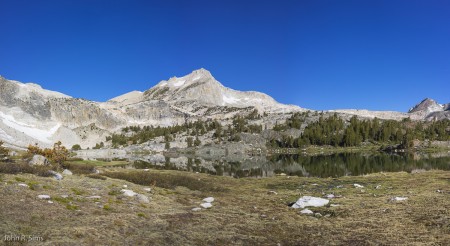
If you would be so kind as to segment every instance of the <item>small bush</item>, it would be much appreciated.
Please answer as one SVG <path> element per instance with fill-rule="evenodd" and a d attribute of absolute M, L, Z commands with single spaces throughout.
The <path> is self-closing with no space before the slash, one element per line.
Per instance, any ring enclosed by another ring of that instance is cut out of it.
<path fill-rule="evenodd" d="M 10 174 L 27 173 L 34 174 L 39 176 L 48 177 L 52 175 L 52 174 L 48 172 L 53 168 L 50 166 L 31 166 L 26 163 L 1 163 L 0 161 L 0 173 Z"/>
<path fill-rule="evenodd" d="M 103 209 L 108 211 L 112 210 L 111 206 L 109 204 L 105 204 L 103 207 Z"/>
<path fill-rule="evenodd" d="M 78 144 L 74 144 L 76 145 L 73 145 L 71 149 L 75 151 L 80 150 L 81 150 L 81 146 Z"/>
<path fill-rule="evenodd" d="M 77 163 L 71 162 L 67 162 L 62 165 L 63 168 L 68 169 L 74 173 L 75 174 L 91 174 L 95 172 L 95 166 L 91 164 Z"/>

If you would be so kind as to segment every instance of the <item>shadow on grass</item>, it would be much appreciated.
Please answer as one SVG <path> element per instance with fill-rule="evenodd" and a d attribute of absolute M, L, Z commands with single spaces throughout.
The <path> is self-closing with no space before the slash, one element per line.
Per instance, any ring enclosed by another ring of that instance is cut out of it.
<path fill-rule="evenodd" d="M 227 189 L 216 185 L 210 182 L 187 176 L 180 174 L 168 174 L 152 173 L 136 171 L 129 171 L 125 172 L 106 172 L 101 175 L 103 175 L 112 178 L 125 180 L 136 184 L 143 185 L 152 185 L 163 188 L 173 189 L 179 186 L 187 187 L 192 190 L 196 190 L 208 192 L 224 192 L 229 190 Z"/>

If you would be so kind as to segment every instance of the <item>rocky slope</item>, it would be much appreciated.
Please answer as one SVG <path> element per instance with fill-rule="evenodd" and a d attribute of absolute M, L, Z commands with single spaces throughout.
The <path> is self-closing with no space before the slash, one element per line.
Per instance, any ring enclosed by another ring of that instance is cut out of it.
<path fill-rule="evenodd" d="M 133 91 L 114 98 L 106 102 L 96 102 L 75 98 L 56 92 L 46 90 L 36 84 L 30 83 L 26 84 L 0 77 L 0 139 L 11 146 L 22 147 L 36 143 L 42 146 L 50 146 L 55 142 L 61 140 L 68 148 L 74 144 L 79 144 L 84 148 L 93 146 L 97 143 L 104 140 L 106 136 L 126 126 L 143 125 L 165 126 L 179 124 L 190 121 L 209 118 L 224 121 L 237 114 L 245 114 L 257 109 L 260 114 L 266 114 L 259 122 L 269 127 L 285 119 L 293 112 L 306 111 L 298 106 L 280 104 L 268 95 L 258 92 L 242 92 L 225 87 L 212 76 L 210 72 L 204 69 L 200 69 L 180 78 L 174 77 L 160 82 L 155 86 L 143 92 Z M 342 115 L 347 116 L 356 115 L 360 117 L 400 120 L 407 117 L 417 120 L 450 118 L 450 104 L 441 105 L 430 99 L 426 99 L 407 113 L 383 111 L 351 110 L 337 110 L 328 112 L 338 112 Z"/>

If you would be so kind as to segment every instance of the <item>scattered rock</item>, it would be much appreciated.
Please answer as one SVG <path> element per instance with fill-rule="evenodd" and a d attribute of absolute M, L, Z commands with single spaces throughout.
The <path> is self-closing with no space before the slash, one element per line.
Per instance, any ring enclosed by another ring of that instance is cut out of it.
<path fill-rule="evenodd" d="M 335 195 L 333 194 L 329 194 L 325 196 L 326 198 L 331 199 L 335 198 Z"/>
<path fill-rule="evenodd" d="M 66 169 L 61 173 L 64 175 L 69 176 L 74 174 L 70 171 L 71 170 Z"/>
<path fill-rule="evenodd" d="M 19 183 L 18 186 L 24 187 L 28 187 L 26 188 L 30 187 L 28 185 L 23 183 Z"/>
<path fill-rule="evenodd" d="M 59 173 L 56 172 L 52 170 L 50 170 L 49 173 L 53 175 L 53 177 L 57 180 L 62 180 L 63 178 L 63 176 Z"/>
<path fill-rule="evenodd" d="M 408 197 L 394 197 L 389 200 L 392 202 L 401 201 L 405 201 L 408 200 Z"/>
<path fill-rule="evenodd" d="M 321 218 L 322 216 L 323 215 L 319 213 L 315 213 L 314 216 L 318 218 Z"/>
<path fill-rule="evenodd" d="M 422 173 L 427 171 L 424 169 L 415 169 L 411 171 L 411 174 L 417 174 Z"/>
<path fill-rule="evenodd" d="M 90 197 L 85 197 L 88 199 L 101 199 L 101 196 L 88 196 Z"/>
<path fill-rule="evenodd" d="M 214 199 L 213 197 L 208 197 L 202 200 L 202 201 L 206 203 L 211 203 L 215 200 Z"/>
<path fill-rule="evenodd" d="M 321 198 L 309 196 L 303 196 L 292 205 L 292 208 L 304 208 L 309 206 L 318 207 L 324 206 L 328 204 L 329 202 L 329 200 Z"/>
<path fill-rule="evenodd" d="M 314 212 L 308 209 L 304 209 L 299 212 L 302 214 L 314 214 Z"/>
<path fill-rule="evenodd" d="M 274 191 L 268 191 L 268 194 L 272 194 L 277 195 L 278 193 Z"/>
<path fill-rule="evenodd" d="M 356 184 L 355 182 L 354 187 L 357 188 L 363 188 L 365 187 L 359 184 Z"/>
<path fill-rule="evenodd" d="M 336 188 L 343 188 L 345 186 L 341 185 L 337 185 L 339 186 L 336 186 Z"/>
<path fill-rule="evenodd" d="M 50 204 L 53 204 L 53 201 L 48 200 L 49 205 Z"/>
<path fill-rule="evenodd" d="M 144 191 L 151 192 L 151 188 L 143 188 Z"/>
<path fill-rule="evenodd" d="M 150 201 L 148 197 L 144 195 L 140 194 L 136 194 L 136 200 L 141 203 L 149 203 Z"/>
<path fill-rule="evenodd" d="M 123 188 L 127 188 L 128 186 L 127 185 L 123 185 Z"/>
<path fill-rule="evenodd" d="M 28 164 L 32 166 L 39 165 L 37 166 L 44 165 L 49 165 L 50 163 L 47 158 L 41 155 L 34 155 L 31 160 L 30 160 Z"/>
<path fill-rule="evenodd" d="M 38 195 L 39 200 L 40 199 L 44 199 L 47 200 L 51 198 L 49 195 Z"/>
<path fill-rule="evenodd" d="M 381 187 L 381 185 L 378 185 L 374 188 L 376 189 L 380 189 Z"/>
<path fill-rule="evenodd" d="M 212 204 L 207 202 L 205 203 L 200 204 L 201 207 L 205 208 L 205 209 L 213 207 L 212 206 Z"/>
<path fill-rule="evenodd" d="M 121 192 L 126 196 L 132 197 L 136 195 L 137 193 L 134 192 L 134 191 L 126 189 L 122 189 Z"/>
<path fill-rule="evenodd" d="M 329 206 L 333 207 L 337 207 L 342 205 L 336 204 L 332 204 Z"/>
<path fill-rule="evenodd" d="M 66 195 L 61 195 L 62 198 L 68 198 L 70 196 Z"/>
<path fill-rule="evenodd" d="M 195 212 L 202 210 L 200 209 L 202 208 L 197 207 L 196 207 L 191 210 Z"/>

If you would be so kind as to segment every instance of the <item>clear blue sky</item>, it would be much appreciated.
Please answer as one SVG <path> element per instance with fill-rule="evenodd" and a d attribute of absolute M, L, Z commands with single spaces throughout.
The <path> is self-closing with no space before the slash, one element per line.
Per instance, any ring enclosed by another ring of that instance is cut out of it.
<path fill-rule="evenodd" d="M 184 75 L 198 68 L 207 68 L 223 85 L 240 90 L 257 90 L 273 96 L 277 101 L 314 109 L 358 108 L 362 109 L 406 111 L 425 97 L 430 97 L 441 103 L 450 103 L 450 2 L 430 0 L 374 0 L 340 1 L 336 0 L 286 1 L 241 0 L 213 1 L 134 1 L 64 0 L 46 1 L 0 0 L 0 75 L 10 79 L 41 84 L 44 88 L 59 91 L 75 97 L 103 101 L 132 90 L 146 90 L 161 80 Z"/>

